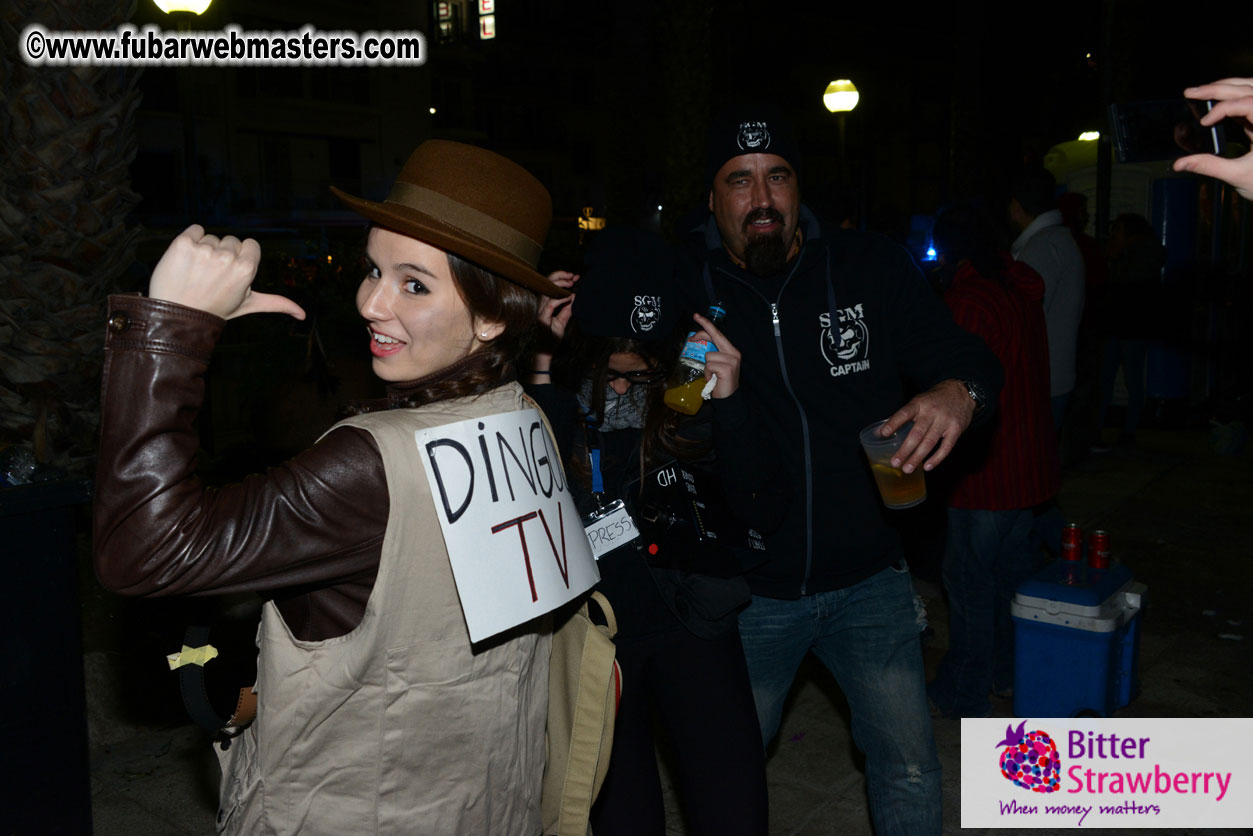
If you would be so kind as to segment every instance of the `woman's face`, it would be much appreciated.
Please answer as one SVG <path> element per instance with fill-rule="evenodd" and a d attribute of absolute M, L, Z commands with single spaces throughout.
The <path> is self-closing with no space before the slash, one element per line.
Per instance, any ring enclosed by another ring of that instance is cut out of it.
<path fill-rule="evenodd" d="M 623 373 L 651 370 L 653 368 L 645 359 L 634 353 L 628 352 L 616 352 L 609 356 L 607 365 L 610 372 Z M 624 395 L 633 384 L 625 377 L 618 377 L 608 382 L 609 387 L 619 395 Z"/>
<path fill-rule="evenodd" d="M 468 355 L 500 334 L 504 327 L 498 323 L 481 322 L 472 316 L 459 292 L 449 266 L 445 251 L 389 229 L 374 227 L 369 234 L 367 252 L 369 270 L 357 293 L 356 301 L 359 312 L 367 320 L 374 371 L 384 381 L 401 382 L 419 378 L 446 367 Z"/>

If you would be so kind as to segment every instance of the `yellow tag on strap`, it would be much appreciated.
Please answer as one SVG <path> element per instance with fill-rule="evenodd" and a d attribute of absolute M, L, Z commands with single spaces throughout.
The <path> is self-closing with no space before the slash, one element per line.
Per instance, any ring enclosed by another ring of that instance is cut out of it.
<path fill-rule="evenodd" d="M 202 666 L 210 660 L 218 656 L 218 650 L 210 644 L 195 648 L 183 645 L 179 652 L 167 655 L 167 660 L 172 671 L 186 665 L 193 664 Z"/>

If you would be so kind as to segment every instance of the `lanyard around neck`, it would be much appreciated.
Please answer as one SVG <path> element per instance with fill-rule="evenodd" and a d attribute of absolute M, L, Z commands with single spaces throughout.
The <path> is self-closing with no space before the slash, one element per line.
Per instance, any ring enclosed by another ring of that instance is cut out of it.
<path fill-rule="evenodd" d="M 603 505 L 604 489 L 604 483 L 601 468 L 601 448 L 599 442 L 599 433 L 597 429 L 595 419 L 588 409 L 583 409 L 586 444 L 592 481 L 592 494 L 598 508 Z"/>

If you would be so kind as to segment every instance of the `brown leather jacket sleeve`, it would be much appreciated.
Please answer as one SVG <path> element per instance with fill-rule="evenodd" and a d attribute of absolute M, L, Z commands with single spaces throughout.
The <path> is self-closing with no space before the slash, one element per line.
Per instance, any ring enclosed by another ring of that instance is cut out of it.
<path fill-rule="evenodd" d="M 223 489 L 206 489 L 194 473 L 199 439 L 192 423 L 203 401 L 207 364 L 225 321 L 210 314 L 171 303 L 134 296 L 111 297 L 102 390 L 102 415 L 94 510 L 94 562 L 98 577 L 107 588 L 129 595 L 165 595 L 257 591 L 275 599 L 293 631 L 301 638 L 318 639 L 346 633 L 359 622 L 376 575 L 389 506 L 383 463 L 369 433 L 344 427 L 287 463 Z"/>

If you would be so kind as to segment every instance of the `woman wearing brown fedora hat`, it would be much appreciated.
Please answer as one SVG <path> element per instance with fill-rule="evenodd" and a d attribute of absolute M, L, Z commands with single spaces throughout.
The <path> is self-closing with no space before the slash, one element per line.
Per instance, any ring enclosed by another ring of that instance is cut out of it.
<path fill-rule="evenodd" d="M 472 647 L 414 435 L 425 428 L 527 408 L 513 365 L 540 308 L 538 294 L 566 295 L 535 270 L 551 216 L 549 193 L 521 167 L 491 152 L 457 143 L 430 141 L 416 149 L 383 203 L 335 193 L 372 223 L 367 246 L 369 265 L 356 296 L 376 374 L 389 384 L 385 402 L 332 428 L 317 444 L 280 467 L 219 490 L 205 489 L 194 475 L 198 436 L 192 424 L 202 401 L 208 359 L 226 320 L 259 311 L 304 316 L 295 302 L 250 290 L 261 252 L 255 241 L 213 236 L 192 225 L 174 240 L 154 270 L 148 296 L 113 296 L 108 319 L 94 527 L 96 572 L 107 587 L 132 596 L 257 592 L 266 599 L 258 632 L 257 719 L 218 751 L 223 770 L 218 829 L 228 833 L 322 833 L 539 834 L 540 786 L 544 769 L 548 636 L 534 620 Z"/>

